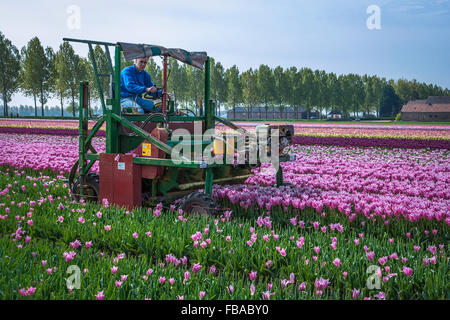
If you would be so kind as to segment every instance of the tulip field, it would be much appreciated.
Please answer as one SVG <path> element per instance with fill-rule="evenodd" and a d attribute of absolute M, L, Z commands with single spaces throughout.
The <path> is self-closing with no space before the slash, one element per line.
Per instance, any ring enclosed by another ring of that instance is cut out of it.
<path fill-rule="evenodd" d="M 351 300 L 450 299 L 449 248 L 450 198 L 450 126 L 342 125 L 295 125 L 294 144 L 285 151 L 296 156 L 296 160 L 282 163 L 285 186 L 275 187 L 275 171 L 272 165 L 262 164 L 244 184 L 213 186 L 213 196 L 225 210 L 218 216 L 190 216 L 178 209 L 176 203 L 128 211 L 107 203 L 72 203 L 66 180 L 71 167 L 78 157 L 77 121 L 13 120 L 6 119 L 0 121 L 0 299 L 178 300 L 225 299 L 285 300 L 347 299 Z M 104 132 L 92 140 L 98 152 L 105 150 Z"/>

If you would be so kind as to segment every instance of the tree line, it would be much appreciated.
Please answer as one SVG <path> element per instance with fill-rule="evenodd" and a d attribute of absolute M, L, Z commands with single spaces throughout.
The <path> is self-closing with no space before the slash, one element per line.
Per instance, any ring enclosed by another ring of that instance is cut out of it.
<path fill-rule="evenodd" d="M 283 112 L 287 108 L 291 108 L 298 113 L 302 108 L 306 113 L 308 119 L 313 110 L 326 115 L 332 110 L 341 112 L 346 117 L 362 113 L 366 115 L 374 113 L 378 116 L 396 116 L 403 104 L 412 99 L 425 99 L 429 96 L 449 96 L 450 91 L 439 86 L 406 79 L 390 80 L 373 75 L 343 74 L 328 73 L 322 70 L 292 67 L 284 69 L 280 66 L 273 68 L 263 64 L 256 69 L 251 68 L 242 72 L 234 65 L 227 69 L 219 62 L 211 58 L 211 98 L 215 101 L 219 111 L 222 109 L 235 111 L 237 106 L 244 106 L 250 113 L 254 107 L 262 107 L 267 111 Z M 76 115 L 80 81 L 87 80 L 91 83 L 91 100 L 97 102 L 99 97 L 94 70 L 89 57 L 82 57 L 76 54 L 69 42 L 63 42 L 56 52 L 50 47 L 43 47 L 38 37 L 34 37 L 19 51 L 0 31 L 0 91 L 5 115 L 9 114 L 8 106 L 13 94 L 19 92 L 34 99 L 34 114 L 38 117 L 38 104 L 41 116 L 45 115 L 45 105 L 50 98 L 58 98 L 62 117 L 65 110 Z M 199 99 L 204 97 L 204 72 L 169 58 L 168 90 L 174 93 L 177 102 L 187 108 L 198 108 Z M 94 46 L 93 51 L 99 74 L 107 74 L 111 71 L 106 54 L 101 46 Z M 158 86 L 162 86 L 162 73 L 161 62 L 155 57 L 149 60 L 146 69 Z M 108 97 L 110 81 L 108 76 L 101 76 L 99 80 L 104 93 Z M 120 66 L 125 67 L 134 63 L 124 59 L 122 54 Z"/>

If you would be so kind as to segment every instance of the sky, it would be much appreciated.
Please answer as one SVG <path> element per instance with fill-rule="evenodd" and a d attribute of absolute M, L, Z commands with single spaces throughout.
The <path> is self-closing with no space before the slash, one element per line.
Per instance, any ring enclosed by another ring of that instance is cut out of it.
<path fill-rule="evenodd" d="M 64 37 L 114 42 L 128 42 L 143 43 L 180 48 L 190 51 L 204 51 L 228 68 L 236 64 L 241 72 L 265 64 L 273 68 L 277 66 L 319 69 L 338 74 L 353 73 L 375 75 L 389 79 L 407 78 L 450 88 L 450 0 L 319 0 L 309 1 L 205 0 L 130 0 L 124 1 L 46 0 L 32 1 L 17 0 L 0 2 L 0 30 L 19 50 L 36 35 L 44 46 L 50 46 L 57 50 Z M 32 100 L 16 93 L 10 105 L 33 104 Z M 76 53 L 87 56 L 87 45 L 73 44 Z M 367 11 L 372 6 L 379 8 L 379 16 L 374 16 L 374 11 Z M 368 20 L 370 25 L 379 20 L 378 28 L 368 28 Z M 50 105 L 58 105 L 58 100 L 51 100 Z"/>

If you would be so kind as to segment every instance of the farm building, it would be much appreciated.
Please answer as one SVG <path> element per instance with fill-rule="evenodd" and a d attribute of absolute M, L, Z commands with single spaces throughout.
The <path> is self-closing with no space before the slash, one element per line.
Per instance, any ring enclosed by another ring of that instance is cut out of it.
<path fill-rule="evenodd" d="M 235 119 L 307 119 L 307 112 L 300 106 L 298 110 L 298 116 L 295 109 L 288 107 L 284 108 L 282 112 L 278 109 L 269 108 L 267 111 L 264 107 L 255 107 L 250 110 L 246 108 L 242 107 L 236 107 L 235 114 L 232 108 L 227 111 L 227 118 L 230 119 L 236 118 Z M 319 112 L 310 112 L 310 117 L 319 117 Z"/>
<path fill-rule="evenodd" d="M 342 117 L 342 112 L 336 110 L 332 110 L 334 111 L 331 111 L 328 115 L 329 118 L 334 119 L 341 119 Z"/>
<path fill-rule="evenodd" d="M 408 121 L 450 121 L 450 97 L 431 96 L 425 100 L 414 100 L 410 101 L 402 107 L 401 112 L 401 120 Z"/>

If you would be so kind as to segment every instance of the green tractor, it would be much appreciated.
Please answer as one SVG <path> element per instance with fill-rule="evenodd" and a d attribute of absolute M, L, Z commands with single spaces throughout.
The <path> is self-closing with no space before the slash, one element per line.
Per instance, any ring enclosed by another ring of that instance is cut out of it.
<path fill-rule="evenodd" d="M 80 82 L 79 139 L 79 158 L 73 166 L 69 176 L 71 195 L 74 200 L 103 201 L 130 209 L 144 205 L 154 205 L 160 202 L 167 204 L 177 202 L 179 208 L 188 213 L 213 214 L 221 210 L 211 195 L 213 184 L 231 184 L 241 182 L 252 175 L 251 171 L 269 158 L 278 162 L 293 160 L 293 157 L 283 153 L 283 149 L 292 143 L 293 125 L 275 125 L 265 124 L 257 127 L 255 132 L 246 130 L 216 115 L 214 102 L 210 98 L 210 59 L 205 52 L 190 52 L 180 49 L 169 49 L 159 46 L 143 44 L 114 43 L 64 38 L 65 41 L 84 43 L 88 45 L 90 58 L 94 71 L 103 114 L 88 133 L 89 86 L 88 82 Z M 163 56 L 163 75 L 160 102 L 160 112 L 142 114 L 120 106 L 120 90 L 121 52 L 129 60 L 144 57 Z M 173 58 L 205 71 L 204 94 L 204 102 L 200 102 L 199 114 L 189 110 L 176 109 L 172 94 L 167 91 L 168 58 Z M 109 66 L 109 74 L 99 74 L 93 51 L 93 45 L 104 46 Z M 106 123 L 106 152 L 98 153 L 90 142 L 104 123 Z M 110 77 L 110 96 L 106 99 L 99 80 L 103 76 Z M 277 185 L 281 185 L 283 181 L 281 166 L 277 165 Z M 95 161 L 99 161 L 99 174 L 90 171 Z M 216 123 L 232 131 L 222 134 L 216 127 Z M 113 66 L 109 48 L 114 47 L 114 66 Z"/>

